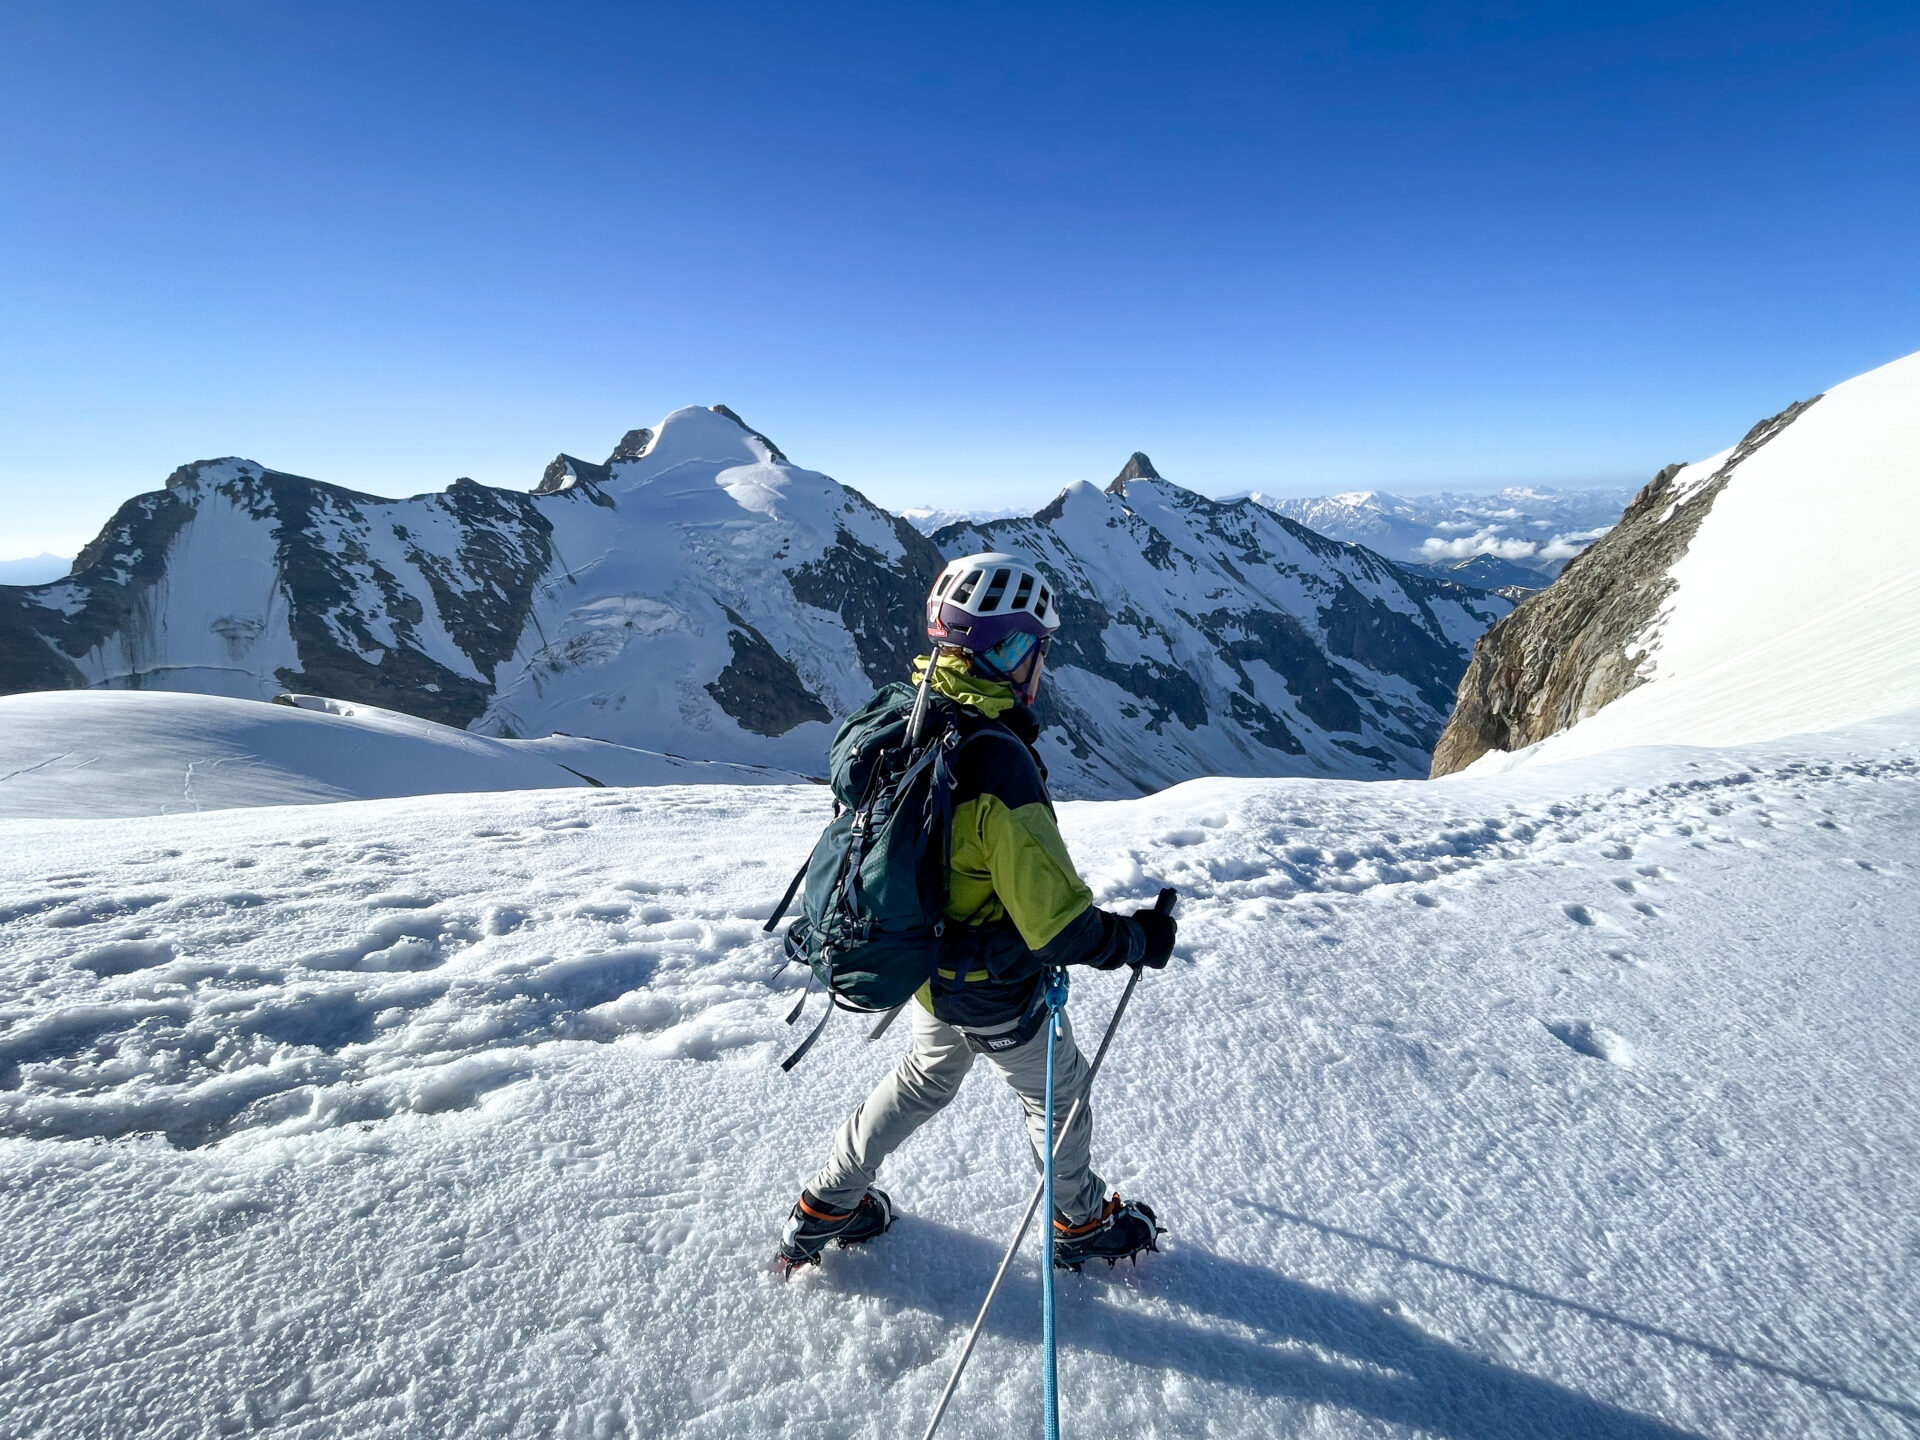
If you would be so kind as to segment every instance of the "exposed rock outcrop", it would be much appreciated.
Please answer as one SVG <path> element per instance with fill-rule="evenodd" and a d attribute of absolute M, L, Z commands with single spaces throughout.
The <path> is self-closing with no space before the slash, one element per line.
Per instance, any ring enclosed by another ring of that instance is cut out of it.
<path fill-rule="evenodd" d="M 1127 482 L 1141 479 L 1158 480 L 1162 479 L 1145 453 L 1135 451 L 1115 478 L 1106 488 L 1106 493 L 1121 496 L 1125 495 Z"/>
<path fill-rule="evenodd" d="M 1815 395 L 1754 426 L 1717 468 L 1688 482 L 1679 463 L 1662 469 L 1628 506 L 1618 525 L 1571 561 L 1551 585 L 1528 598 L 1479 638 L 1459 688 L 1454 711 L 1434 751 L 1431 775 L 1437 777 L 1459 771 L 1490 750 L 1519 750 L 1568 728 L 1644 682 L 1642 640 L 1674 586 L 1670 573 L 1738 466 L 1821 398 Z"/>

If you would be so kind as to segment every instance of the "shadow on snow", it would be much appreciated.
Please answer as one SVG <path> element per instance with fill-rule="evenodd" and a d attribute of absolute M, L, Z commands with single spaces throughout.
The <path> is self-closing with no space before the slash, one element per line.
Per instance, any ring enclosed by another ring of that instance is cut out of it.
<path fill-rule="evenodd" d="M 1337 1407 L 1461 1440 L 1533 1440 L 1545 1434 L 1572 1440 L 1698 1440 L 1691 1433 L 1488 1360 L 1433 1336 L 1377 1307 L 1185 1244 L 1147 1262 L 1152 1298 L 1259 1332 L 1258 1339 L 1107 1303 L 1097 1266 L 1082 1281 L 1063 1276 L 1057 1321 L 1062 1350 L 1102 1354 L 1143 1369 L 1177 1371 L 1196 1380 L 1264 1396 Z M 829 1267 L 833 1287 L 937 1315 L 962 1329 L 970 1325 L 1000 1254 L 1000 1244 L 907 1215 L 895 1227 L 886 1249 Z M 987 1325 L 988 1333 L 1027 1343 L 1038 1337 L 1039 1277 L 1015 1273 L 1008 1278 Z M 962 1406 L 969 1388 L 994 1383 L 977 1355 L 955 1403 Z M 938 1364 L 942 1379 L 958 1348 L 949 1345 Z"/>

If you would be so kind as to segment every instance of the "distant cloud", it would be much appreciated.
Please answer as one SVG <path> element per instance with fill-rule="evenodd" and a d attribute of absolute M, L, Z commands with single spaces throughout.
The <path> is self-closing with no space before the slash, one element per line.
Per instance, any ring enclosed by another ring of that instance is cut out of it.
<path fill-rule="evenodd" d="M 1448 540 L 1430 536 L 1421 542 L 1422 556 L 1429 560 L 1461 560 L 1483 555 L 1492 555 L 1501 559 L 1518 561 L 1531 558 L 1541 549 L 1537 542 L 1502 535 L 1500 527 L 1489 527 L 1469 536 Z"/>
<path fill-rule="evenodd" d="M 1540 549 L 1540 558 L 1546 560 L 1558 560 L 1569 559 L 1583 550 L 1588 544 L 1606 534 L 1612 527 L 1604 526 L 1588 531 L 1557 534 Z"/>
<path fill-rule="evenodd" d="M 1421 541 L 1421 555 L 1426 561 L 1462 560 L 1487 554 L 1508 561 L 1530 560 L 1555 561 L 1569 559 L 1613 527 L 1607 526 L 1585 531 L 1557 533 L 1544 543 L 1507 535 L 1503 525 L 1485 526 L 1472 535 L 1448 539 L 1432 536 Z M 1444 524 L 1439 529 L 1453 528 Z"/>

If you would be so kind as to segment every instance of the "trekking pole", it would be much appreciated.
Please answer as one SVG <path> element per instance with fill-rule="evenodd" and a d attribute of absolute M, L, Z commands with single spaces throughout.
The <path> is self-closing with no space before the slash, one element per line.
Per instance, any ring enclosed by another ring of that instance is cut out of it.
<path fill-rule="evenodd" d="M 1042 1181 L 1044 1212 L 1051 1218 L 1055 1212 L 1055 1136 L 1053 1120 L 1057 1047 L 1069 983 L 1065 968 L 1055 968 L 1048 980 L 1047 999 L 1048 1019 L 1048 1045 L 1045 1074 L 1045 1138 Z M 1055 1226 L 1049 1223 L 1043 1227 L 1042 1264 L 1043 1440 L 1058 1440 L 1057 1352 L 1055 1330 L 1054 1260 Z"/>
<path fill-rule="evenodd" d="M 922 1439 L 931 1440 L 951 1401 L 995 1299 L 1042 1198 L 1043 1182 L 1035 1188 L 1016 1231 L 1010 1241 Z M 1061 1139 L 1069 1132 L 1101 1068 L 1121 1018 L 1141 977 L 1142 967 L 1135 966 L 1090 1066 L 1086 1089 L 1070 1110 L 1061 1132 Z M 1161 890 L 1154 907 L 1158 914 L 1171 914 L 1178 893 L 1170 887 Z"/>

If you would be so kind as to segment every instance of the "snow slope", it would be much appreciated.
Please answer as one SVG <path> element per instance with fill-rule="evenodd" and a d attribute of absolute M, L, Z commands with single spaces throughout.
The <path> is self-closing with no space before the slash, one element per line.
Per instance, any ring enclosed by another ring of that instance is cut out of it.
<path fill-rule="evenodd" d="M 953 524 L 982 523 L 996 519 L 1015 518 L 1027 515 L 1031 510 L 1027 507 L 991 507 L 979 509 L 920 506 L 906 508 L 898 513 L 920 532 L 927 535 Z"/>
<path fill-rule="evenodd" d="M 1920 356 L 1919 352 L 1835 387 L 1736 466 L 1671 575 L 1677 588 L 1627 651 L 1648 681 L 1530 750 L 1484 756 L 1477 764 L 1490 769 L 1593 754 L 1619 746 L 1663 742 L 1720 746 L 1830 728 L 1920 705 L 1920 453 Z M 1681 470 L 1672 481 L 1679 498 L 1712 480 L 1730 451 Z"/>
<path fill-rule="evenodd" d="M 778 1022 L 799 986 L 758 926 L 827 814 L 819 789 L 706 787 L 456 795 L 102 821 L 0 820 L 0 1410 L 10 1436 L 894 1436 L 919 1433 L 1032 1177 L 1012 1101 L 985 1071 L 886 1171 L 903 1217 L 887 1237 L 780 1286 L 766 1268 L 781 1216 L 842 1115 L 902 1049 L 843 1020 L 791 1077 L 774 1065 L 793 1035 Z M 1138 801 L 1063 805 L 1066 837 L 1103 903 L 1145 904 L 1164 880 L 1185 892 L 1175 963 L 1144 981 L 1096 1093 L 1096 1150 L 1106 1178 L 1162 1209 L 1167 1253 L 1061 1285 L 1061 1394 L 1069 1436 L 1910 1436 L 1920 1424 L 1920 1047 L 1911 1019 L 1920 1005 L 1920 713 L 1845 731 L 1738 749 L 1630 751 L 1447 784 L 1202 780 Z M 942 1434 L 996 1438 L 1038 1427 L 1037 1288 L 1030 1256 L 1017 1268 Z M 1077 974 L 1071 1009 L 1084 1037 L 1103 1025 L 1121 981 Z"/>
<path fill-rule="evenodd" d="M 706 762 L 563 736 L 528 742 L 492 739 L 376 707 L 303 696 L 292 706 L 173 692 L 51 691 L 0 697 L 0 818 L 98 818 L 472 791 L 499 791 L 587 786 L 791 783 L 802 776 L 788 771 Z"/>

